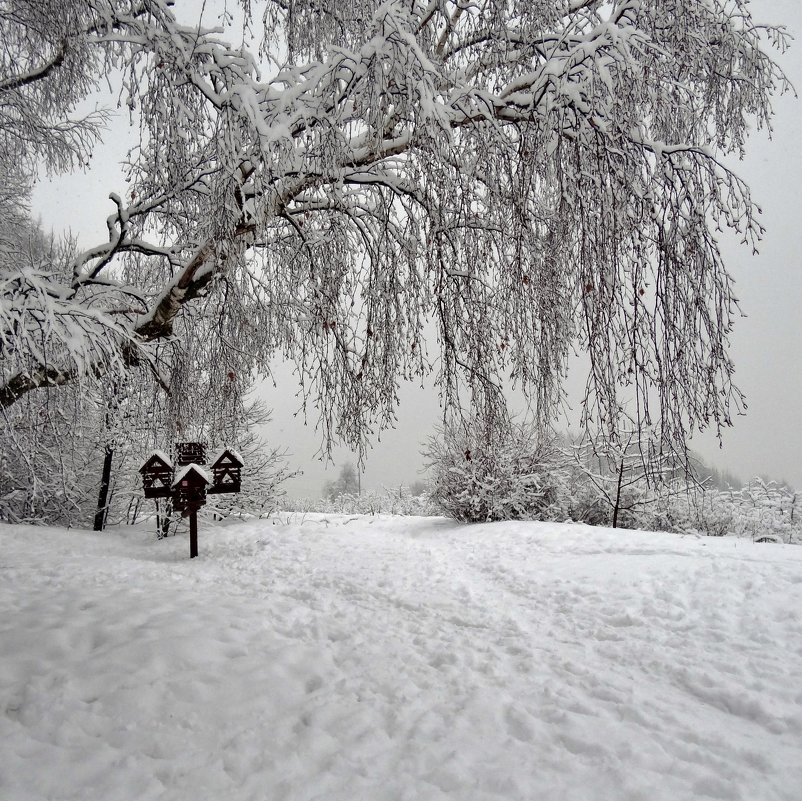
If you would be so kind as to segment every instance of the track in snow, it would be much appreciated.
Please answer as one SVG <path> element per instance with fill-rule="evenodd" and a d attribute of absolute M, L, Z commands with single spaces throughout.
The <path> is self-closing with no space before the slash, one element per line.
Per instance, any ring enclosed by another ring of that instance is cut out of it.
<path fill-rule="evenodd" d="M 141 530 L 99 534 L 0 526 L 0 797 L 8 801 L 43 799 L 204 799 L 294 801 L 670 800 L 705 798 L 798 801 L 802 796 L 802 548 L 548 524 L 462 526 L 434 518 L 357 518 L 309 515 L 200 531 L 201 558 L 189 562 L 183 538 L 157 542 Z"/>

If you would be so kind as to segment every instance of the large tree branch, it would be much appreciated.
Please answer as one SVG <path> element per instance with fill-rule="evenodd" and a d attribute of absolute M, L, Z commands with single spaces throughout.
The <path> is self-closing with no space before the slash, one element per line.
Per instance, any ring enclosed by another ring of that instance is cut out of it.
<path fill-rule="evenodd" d="M 218 268 L 217 261 L 220 256 L 220 247 L 211 240 L 198 249 L 193 257 L 174 280 L 162 293 L 149 312 L 139 319 L 134 328 L 134 334 L 143 341 L 151 341 L 168 336 L 172 333 L 173 321 L 183 305 L 192 299 L 197 298 L 212 281 Z"/>
<path fill-rule="evenodd" d="M 18 89 L 44 79 L 48 77 L 54 70 L 62 65 L 66 56 L 67 44 L 65 39 L 56 53 L 48 62 L 37 68 L 22 74 L 10 77 L 0 81 L 0 93 L 11 91 Z"/>
<path fill-rule="evenodd" d="M 15 374 L 4 386 L 0 387 L 0 408 L 8 408 L 18 401 L 21 397 L 33 390 L 46 386 L 60 386 L 72 382 L 79 376 L 76 369 L 67 370 L 59 369 L 52 365 L 44 365 L 30 372 Z"/>

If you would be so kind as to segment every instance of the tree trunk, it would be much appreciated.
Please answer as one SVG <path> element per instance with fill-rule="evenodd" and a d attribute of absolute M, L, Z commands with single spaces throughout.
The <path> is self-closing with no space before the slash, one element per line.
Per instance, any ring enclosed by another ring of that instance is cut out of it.
<path fill-rule="evenodd" d="M 170 498 L 165 498 L 163 508 L 158 498 L 156 501 L 156 513 L 157 535 L 159 539 L 166 538 L 169 534 L 171 503 Z"/>
<path fill-rule="evenodd" d="M 136 524 L 141 501 L 139 497 L 132 497 L 129 503 L 128 512 L 126 516 L 128 525 L 134 525 Z"/>
<path fill-rule="evenodd" d="M 104 529 L 107 512 L 108 497 L 111 479 L 111 472 L 113 456 L 114 452 L 112 446 L 106 445 L 105 450 L 103 467 L 99 492 L 97 508 L 94 521 L 94 531 L 101 531 Z"/>
<path fill-rule="evenodd" d="M 617 483 L 615 504 L 613 509 L 612 522 L 612 528 L 617 528 L 618 518 L 620 508 L 622 487 L 624 468 L 624 459 L 622 458 L 619 469 Z"/>

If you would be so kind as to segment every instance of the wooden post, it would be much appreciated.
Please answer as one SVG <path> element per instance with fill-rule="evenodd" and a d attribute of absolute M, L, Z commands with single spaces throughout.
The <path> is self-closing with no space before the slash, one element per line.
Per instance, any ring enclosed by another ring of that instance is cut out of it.
<path fill-rule="evenodd" d="M 189 519 L 190 527 L 190 558 L 194 558 L 198 556 L 197 517 L 197 507 L 193 506 L 190 511 Z"/>

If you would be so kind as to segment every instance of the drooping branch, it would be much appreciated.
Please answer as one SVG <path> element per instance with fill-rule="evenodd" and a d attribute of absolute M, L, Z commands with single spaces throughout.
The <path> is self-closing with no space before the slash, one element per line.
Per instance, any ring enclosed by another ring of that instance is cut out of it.
<path fill-rule="evenodd" d="M 56 69 L 61 66 L 64 62 L 67 46 L 66 41 L 64 41 L 53 56 L 46 62 L 40 66 L 21 74 L 13 76 L 0 80 L 0 94 L 16 90 L 45 79 Z"/>
<path fill-rule="evenodd" d="M 534 1 L 511 16 L 508 2 L 494 0 L 470 12 L 463 4 L 404 2 L 266 2 L 267 40 L 289 42 L 291 56 L 267 79 L 258 74 L 257 58 L 199 27 L 181 27 L 165 3 L 153 1 L 154 15 L 116 16 L 83 44 L 122 54 L 126 97 L 136 101 L 145 134 L 129 168 L 131 200 L 109 218 L 109 241 L 77 257 L 65 299 L 111 306 L 95 281 L 124 267 L 130 283 L 140 281 L 145 310 L 98 331 L 124 352 L 173 335 L 175 320 L 190 303 L 224 287 L 229 314 L 248 339 L 241 344 L 254 366 L 277 354 L 296 359 L 305 397 L 318 403 L 326 426 L 360 443 L 375 421 L 391 421 L 399 379 L 436 369 L 448 400 L 462 384 L 477 403 L 511 380 L 534 396 L 545 421 L 558 402 L 565 361 L 572 347 L 588 351 L 591 365 L 584 421 L 613 430 L 624 406 L 634 403 L 636 423 L 661 418 L 666 435 L 677 442 L 694 426 L 728 424 L 731 404 L 740 402 L 727 349 L 735 298 L 713 234 L 718 226 L 734 228 L 753 246 L 763 231 L 747 189 L 723 164 L 722 153 L 741 149 L 749 121 L 769 124 L 771 93 L 788 87 L 783 74 L 766 54 L 746 0 L 700 6 L 695 0 Z M 14 376 L 46 376 L 50 362 L 31 355 Z M 443 358 L 424 356 L 432 319 Z M 770 27 L 769 38 L 784 47 L 783 30 Z M 70 375 L 72 353 L 65 349 L 61 374 Z M 135 255 L 141 271 L 126 267 Z"/>

